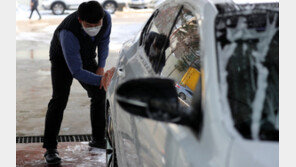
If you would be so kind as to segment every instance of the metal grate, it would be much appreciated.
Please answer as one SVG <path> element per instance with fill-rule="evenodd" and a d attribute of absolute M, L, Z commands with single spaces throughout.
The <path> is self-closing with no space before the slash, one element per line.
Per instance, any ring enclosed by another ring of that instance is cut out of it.
<path fill-rule="evenodd" d="M 86 142 L 92 140 L 92 136 L 90 135 L 60 135 L 62 136 L 58 136 L 58 142 Z M 42 143 L 43 141 L 43 136 L 26 136 L 22 137 L 16 137 L 16 143 Z"/>

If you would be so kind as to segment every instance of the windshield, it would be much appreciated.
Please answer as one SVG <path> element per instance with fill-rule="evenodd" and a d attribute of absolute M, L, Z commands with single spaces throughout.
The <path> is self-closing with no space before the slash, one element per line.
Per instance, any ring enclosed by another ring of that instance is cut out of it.
<path fill-rule="evenodd" d="M 216 43 L 219 72 L 220 89 L 223 103 L 225 109 L 231 111 L 231 113 L 235 127 L 244 138 L 259 140 L 269 140 L 278 141 L 279 133 L 279 124 L 278 120 L 279 114 L 279 43 L 278 12 L 259 12 L 250 14 L 218 15 L 216 19 L 215 27 L 216 31 Z"/>

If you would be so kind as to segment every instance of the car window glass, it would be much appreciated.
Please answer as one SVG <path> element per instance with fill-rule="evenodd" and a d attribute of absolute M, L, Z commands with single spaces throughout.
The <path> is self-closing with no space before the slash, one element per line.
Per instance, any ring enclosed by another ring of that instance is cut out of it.
<path fill-rule="evenodd" d="M 156 10 L 155 11 L 151 16 L 144 27 L 142 31 L 140 41 L 140 45 L 143 45 L 144 38 L 146 37 L 149 32 L 150 29 L 149 28 L 151 24 L 153 19 L 158 15 L 159 11 L 158 9 Z"/>
<path fill-rule="evenodd" d="M 192 91 L 186 89 L 187 92 L 192 96 L 193 95 Z"/>
<path fill-rule="evenodd" d="M 161 69 L 160 65 L 164 65 L 165 61 L 165 58 L 163 52 L 169 45 L 169 39 L 168 37 L 172 27 L 173 26 L 180 9 L 180 6 L 173 6 L 169 4 L 168 4 L 158 9 L 160 10 L 156 13 L 155 13 L 153 18 L 151 22 L 146 25 L 143 31 L 142 36 L 142 45 L 143 43 L 145 53 L 150 62 L 152 67 L 155 72 L 156 73 L 160 73 Z"/>
<path fill-rule="evenodd" d="M 279 21 L 277 12 L 271 12 L 266 14 L 262 13 L 246 15 L 219 15 L 216 20 L 217 57 L 219 61 L 220 86 L 222 91 L 221 96 L 226 109 L 231 112 L 235 127 L 243 137 L 249 139 L 278 141 L 279 139 L 279 52 Z"/>
<path fill-rule="evenodd" d="M 165 51 L 165 57 L 166 61 L 164 66 L 162 67 L 161 76 L 167 77 L 173 79 L 178 85 L 176 85 L 177 92 L 180 98 L 187 104 L 191 103 L 192 94 L 185 90 L 189 90 L 194 91 L 198 82 L 200 74 L 200 52 L 199 45 L 200 41 L 199 28 L 197 22 L 197 18 L 190 11 L 186 9 L 182 9 L 180 14 L 169 38 L 170 42 L 169 46 Z"/>

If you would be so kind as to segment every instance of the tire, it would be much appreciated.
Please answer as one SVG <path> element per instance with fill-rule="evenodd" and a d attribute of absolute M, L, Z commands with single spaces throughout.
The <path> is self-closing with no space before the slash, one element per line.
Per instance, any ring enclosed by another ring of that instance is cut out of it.
<path fill-rule="evenodd" d="M 116 2 L 112 1 L 108 1 L 103 4 L 103 8 L 111 14 L 114 14 L 117 9 L 118 6 Z"/>
<path fill-rule="evenodd" d="M 110 107 L 107 108 L 106 117 L 106 129 L 107 145 L 107 149 L 111 149 L 113 151 L 110 153 L 108 155 L 106 150 L 106 166 L 109 167 L 118 167 L 117 161 L 116 150 L 115 144 L 114 135 L 113 127 L 111 117 L 109 116 L 110 114 Z"/>
<path fill-rule="evenodd" d="M 64 14 L 64 12 L 66 8 L 64 4 L 60 2 L 57 2 L 53 4 L 51 8 L 53 14 L 56 15 L 60 15 Z"/>
<path fill-rule="evenodd" d="M 185 101 L 186 99 L 186 95 L 185 94 L 181 92 L 180 94 L 179 92 L 179 97 L 183 100 Z"/>

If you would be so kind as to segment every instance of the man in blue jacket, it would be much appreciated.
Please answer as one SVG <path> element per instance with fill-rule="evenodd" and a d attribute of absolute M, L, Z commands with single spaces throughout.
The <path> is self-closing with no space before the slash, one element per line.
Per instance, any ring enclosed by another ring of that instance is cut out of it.
<path fill-rule="evenodd" d="M 58 156 L 57 145 L 57 139 L 61 124 L 64 110 L 66 107 L 73 78 L 77 79 L 85 90 L 86 90 L 91 100 L 90 111 L 92 134 L 93 139 L 88 146 L 106 149 L 105 132 L 105 105 L 106 89 L 114 72 L 114 69 L 105 73 L 109 76 L 104 75 L 104 69 L 109 50 L 109 45 L 111 29 L 111 17 L 101 6 L 97 1 L 90 1 L 80 4 L 78 10 L 65 18 L 55 31 L 51 42 L 50 51 L 51 71 L 53 94 L 48 106 L 45 123 L 44 139 L 43 148 L 46 148 L 47 150 L 44 156 L 48 164 L 57 164 L 61 162 L 61 158 Z M 95 60 L 97 56 L 99 60 Z"/>
<path fill-rule="evenodd" d="M 39 2 L 38 4 L 38 0 L 31 0 L 30 4 L 31 10 L 31 12 L 29 18 L 30 20 L 35 9 L 36 11 L 39 16 L 39 21 L 41 18 L 41 16 L 38 10 L 38 7 L 37 9 Z"/>

